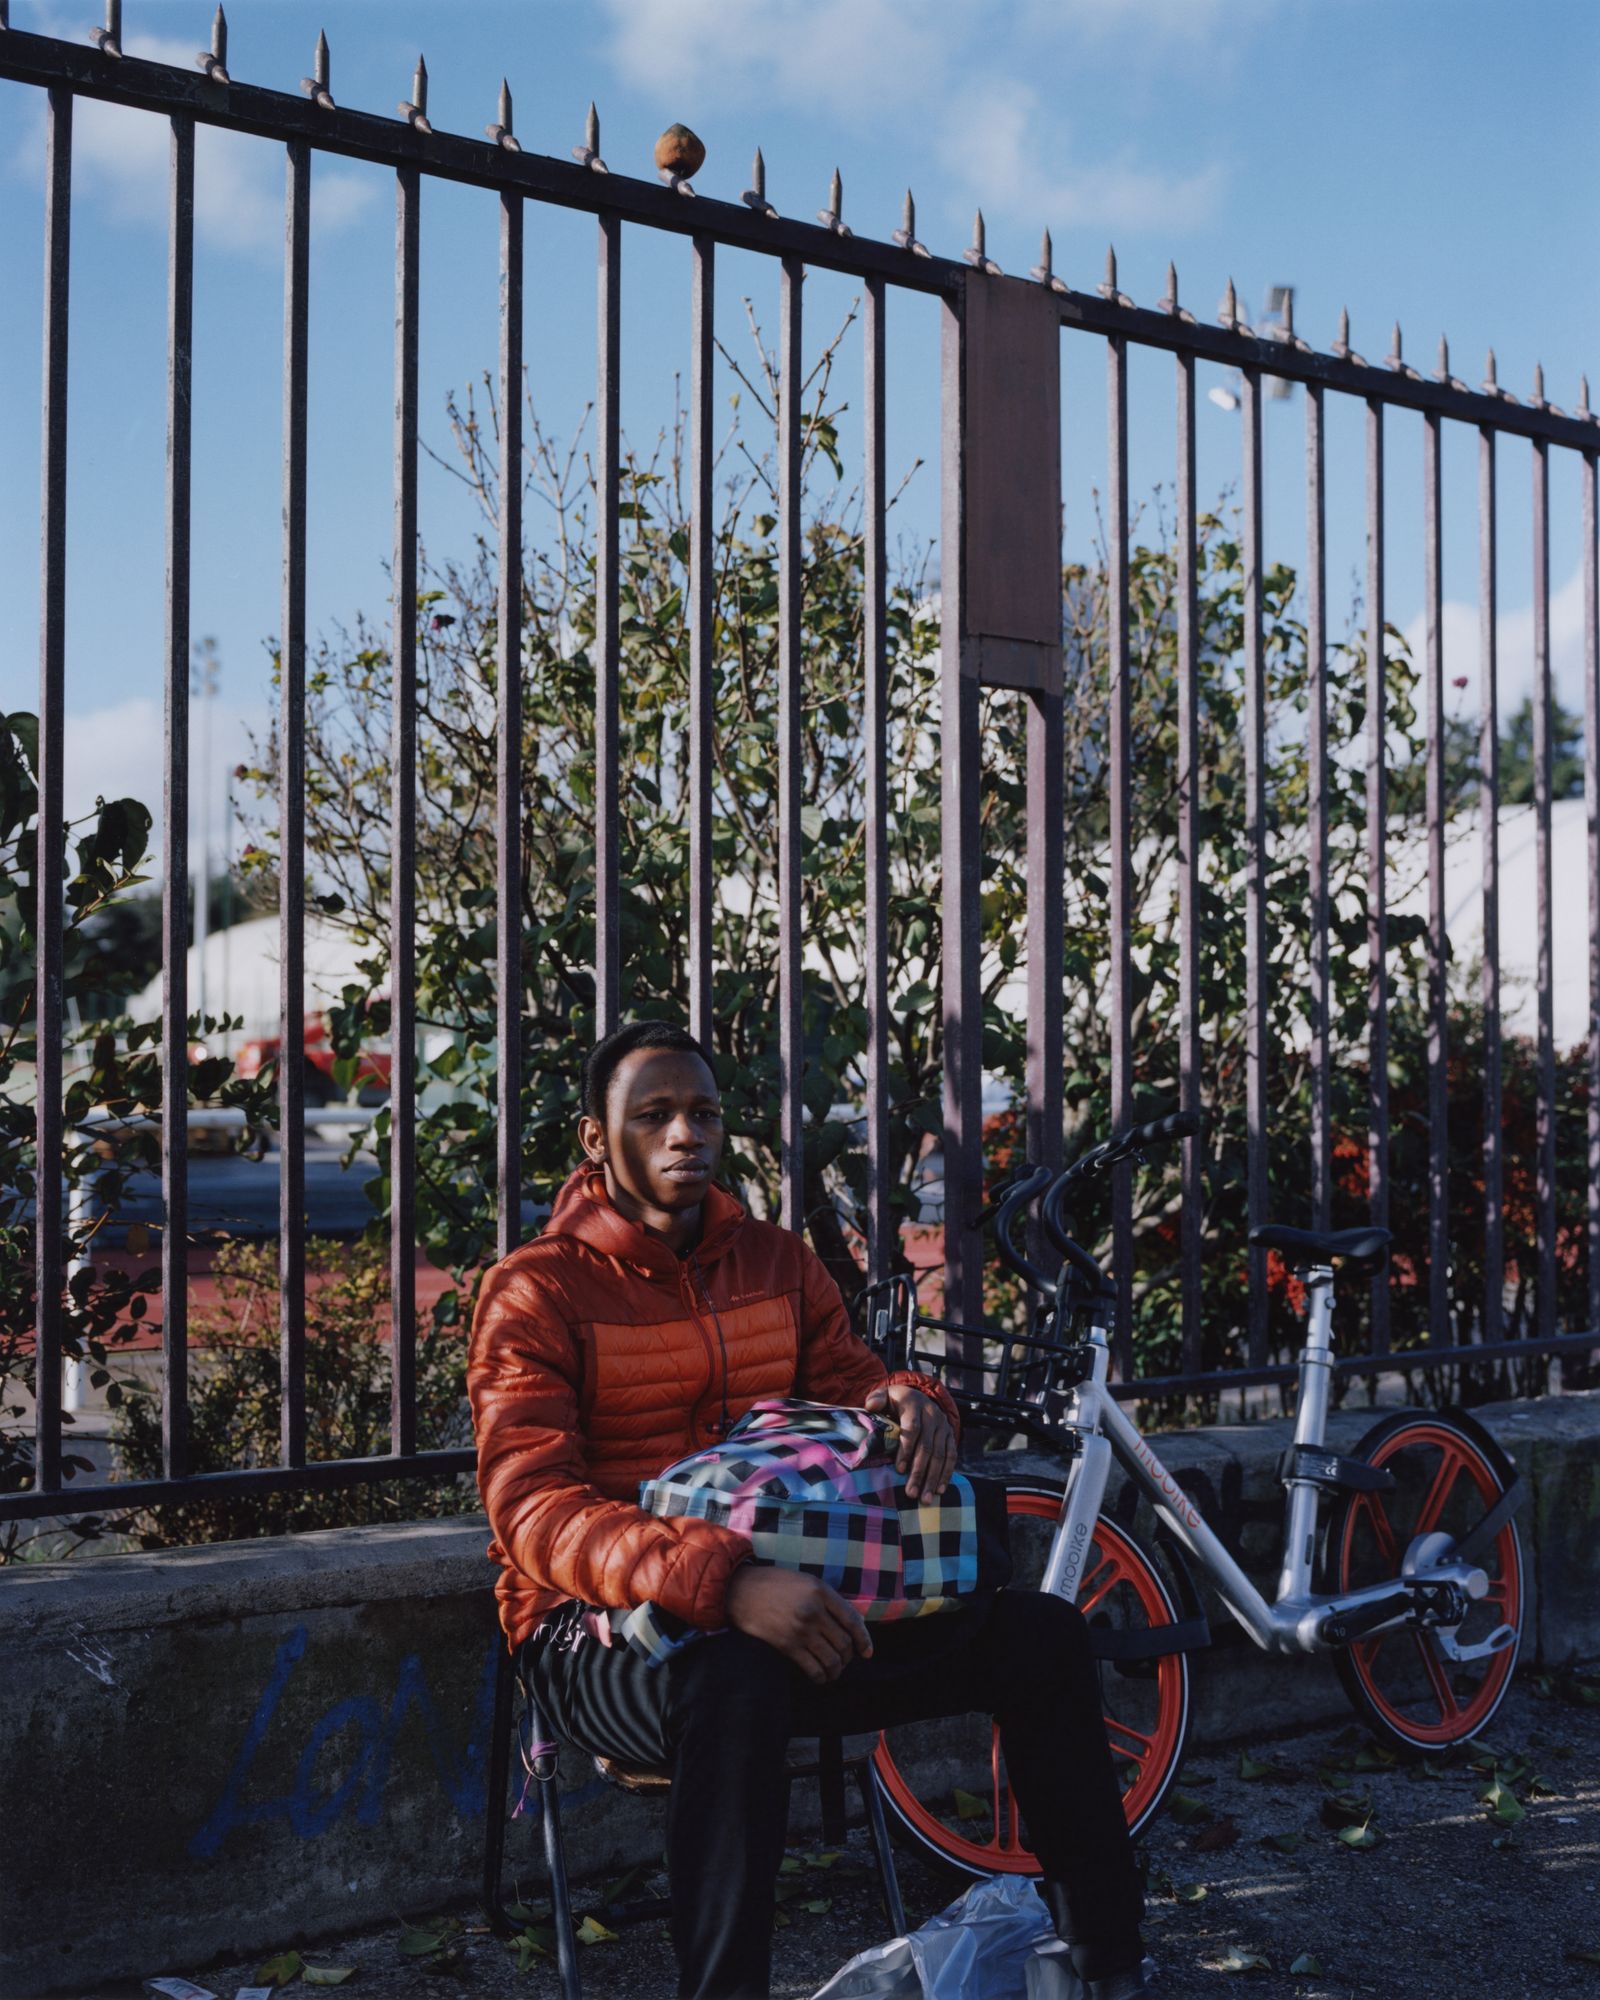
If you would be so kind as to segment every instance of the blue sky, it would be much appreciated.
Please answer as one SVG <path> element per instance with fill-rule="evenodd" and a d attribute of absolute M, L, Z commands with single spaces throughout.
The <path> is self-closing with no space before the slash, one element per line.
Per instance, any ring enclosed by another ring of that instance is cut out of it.
<path fill-rule="evenodd" d="M 1173 257 L 1186 304 L 1211 318 L 1229 274 L 1255 309 L 1270 282 L 1296 285 L 1298 330 L 1325 347 L 1346 304 L 1357 348 L 1378 359 L 1398 317 L 1411 361 L 1427 371 L 1447 330 L 1454 373 L 1476 383 L 1492 342 L 1503 382 L 1524 396 L 1542 359 L 1550 398 L 1570 409 L 1586 367 L 1600 397 L 1600 284 L 1595 257 L 1600 8 L 1585 0 L 1506 5 L 1480 0 L 932 0 L 597 0 L 583 7 L 482 0 L 234 0 L 229 64 L 237 77 L 294 90 L 325 26 L 339 101 L 390 113 L 426 51 L 436 127 L 479 134 L 507 73 L 524 146 L 565 156 L 594 96 L 612 169 L 648 175 L 655 134 L 681 118 L 707 141 L 702 190 L 737 197 L 759 142 L 778 209 L 811 216 L 839 165 L 852 227 L 887 237 L 909 182 L 924 241 L 955 255 L 981 203 L 995 260 L 1025 273 L 1049 225 L 1060 272 L 1089 288 L 1115 240 L 1124 290 L 1154 303 Z M 155 119 L 82 106 L 74 209 L 68 685 L 73 796 L 159 789 L 166 136 Z M 265 143 L 202 133 L 197 171 L 195 632 L 216 634 L 224 661 L 214 768 L 231 761 L 266 696 L 265 640 L 277 630 L 282 157 Z M 310 617 L 315 630 L 364 609 L 387 617 L 393 182 L 359 163 L 326 162 L 314 181 Z M 34 92 L 0 83 L 0 583 L 8 606 L 0 694 L 7 708 L 36 701 L 41 116 Z M 442 396 L 494 363 L 495 203 L 482 193 L 429 188 L 423 214 L 423 436 L 447 451 Z M 558 435 L 578 420 L 593 370 L 593 221 L 529 209 L 527 357 L 536 401 Z M 655 435 L 688 352 L 687 246 L 630 230 L 625 247 L 623 421 L 636 440 Z M 1064 372 L 1066 546 L 1086 552 L 1106 456 L 1102 344 L 1069 338 Z M 910 299 L 891 311 L 890 454 L 894 474 L 936 451 L 936 317 Z M 1446 672 L 1476 674 L 1475 438 L 1446 437 Z M 1390 616 L 1407 626 L 1421 603 L 1420 426 L 1390 417 Z M 1508 686 L 1525 679 L 1528 623 L 1527 448 L 1501 449 L 1503 642 Z M 1300 397 L 1267 408 L 1268 554 L 1295 563 L 1303 546 Z M 1555 457 L 1552 563 L 1557 678 L 1577 700 L 1577 472 Z M 1359 411 L 1331 414 L 1330 575 L 1337 607 L 1360 558 Z M 1138 355 L 1133 371 L 1135 496 L 1171 477 L 1171 359 Z M 210 0 L 126 0 L 125 45 L 185 65 L 209 37 Z M 745 339 L 743 297 L 772 325 L 777 273 L 764 260 L 725 256 L 719 268 L 718 331 L 736 349 Z M 461 550 L 474 523 L 457 487 L 433 470 L 423 474 L 422 532 L 437 556 Z M 1238 419 L 1203 403 L 1201 493 L 1218 495 L 1237 477 Z M 853 288 L 824 274 L 807 285 L 807 350 L 814 351 L 848 311 Z M 93 9 L 12 0 L 14 28 L 81 36 Z M 911 541 L 936 530 L 932 462 L 909 485 L 900 526 Z M 842 392 L 858 403 L 859 350 L 846 343 Z"/>

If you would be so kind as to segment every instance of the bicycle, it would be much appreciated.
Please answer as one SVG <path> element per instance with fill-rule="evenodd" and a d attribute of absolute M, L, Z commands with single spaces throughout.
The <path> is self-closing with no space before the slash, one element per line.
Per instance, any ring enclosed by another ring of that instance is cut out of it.
<path fill-rule="evenodd" d="M 1516 1520 L 1524 1484 L 1492 1435 L 1462 1411 L 1399 1410 L 1380 1418 L 1348 1456 L 1326 1448 L 1335 1262 L 1372 1266 L 1386 1258 L 1390 1232 L 1372 1226 L 1322 1233 L 1269 1224 L 1251 1231 L 1251 1243 L 1280 1253 L 1306 1290 L 1306 1324 L 1293 1437 L 1277 1467 L 1287 1495 L 1276 1595 L 1266 1600 L 1107 1388 L 1117 1291 L 1092 1254 L 1066 1232 L 1062 1208 L 1072 1185 L 1198 1129 L 1198 1120 L 1181 1115 L 1128 1129 L 1087 1152 L 1061 1175 L 1024 1166 L 973 1226 L 992 1220 L 998 1252 L 1040 1301 L 1027 1334 L 1003 1334 L 920 1313 L 913 1281 L 900 1276 L 868 1289 L 869 1336 L 890 1365 L 940 1373 L 969 1419 L 1043 1443 L 1069 1460 L 1065 1480 L 1030 1476 L 1006 1482 L 1015 1574 L 1080 1605 L 1091 1624 L 1109 1740 L 1122 1774 L 1125 1812 L 1135 1835 L 1160 1811 L 1182 1766 L 1192 1712 L 1189 1657 L 1211 1640 L 1189 1564 L 1194 1562 L 1227 1612 L 1261 1650 L 1289 1657 L 1332 1650 L 1347 1697 L 1374 1735 L 1403 1756 L 1419 1756 L 1468 1739 L 1486 1728 L 1510 1687 L 1526 1608 Z M 953 1783 L 982 1757 L 956 1748 L 931 1764 L 909 1728 L 882 1735 L 874 1766 L 894 1814 L 918 1845 L 969 1875 L 1039 1872 L 1025 1845 L 992 1722 L 987 1753 L 989 1801 Z M 1156 1514 L 1154 1545 L 1101 1512 L 1114 1458 Z M 1041 1198 L 1039 1222 L 1062 1262 L 1054 1279 L 1018 1250 L 1011 1233 L 1020 1214 Z M 937 1351 L 917 1344 L 928 1330 L 944 1336 Z"/>

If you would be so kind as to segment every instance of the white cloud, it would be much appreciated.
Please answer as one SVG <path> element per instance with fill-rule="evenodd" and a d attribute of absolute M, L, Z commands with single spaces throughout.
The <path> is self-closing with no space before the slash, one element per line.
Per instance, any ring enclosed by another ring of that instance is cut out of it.
<path fill-rule="evenodd" d="M 948 207 L 955 213 L 981 206 L 988 217 L 1133 230 L 1190 226 L 1215 214 L 1225 181 L 1221 165 L 1202 163 L 1189 173 L 1168 175 L 1129 152 L 1114 160 L 1075 158 L 1069 118 L 1024 78 L 1071 68 L 1061 42 L 1080 22 L 1058 6 L 957 5 L 941 0 L 817 0 L 804 8 L 784 0 L 604 0 L 611 20 L 610 56 L 626 82 L 671 107 L 701 116 L 714 105 L 773 102 L 855 130 L 863 119 L 915 132 L 945 170 Z M 1190 41 L 1203 30 L 1190 22 L 1190 10 L 1212 23 L 1222 0 L 1097 0 L 1087 24 L 1097 34 L 1138 31 L 1148 49 L 1168 38 Z"/>
<path fill-rule="evenodd" d="M 1583 713 L 1583 589 L 1581 568 L 1575 568 L 1567 581 L 1551 594 L 1550 607 L 1550 648 L 1552 685 L 1557 696 L 1570 711 Z M 1448 705 L 1453 712 L 1476 712 L 1479 697 L 1480 641 L 1479 613 L 1477 604 L 1447 599 L 1442 606 L 1442 645 L 1446 682 L 1465 676 L 1469 684 L 1465 690 L 1449 689 Z M 1531 603 L 1499 614 L 1496 630 L 1496 664 L 1498 705 L 1505 718 L 1533 688 L 1533 613 Z M 1406 642 L 1419 667 L 1425 658 L 1426 617 L 1420 613 L 1403 629 Z"/>
<path fill-rule="evenodd" d="M 73 159 L 75 193 L 86 191 L 116 220 L 165 229 L 169 205 L 170 126 L 163 117 L 81 96 L 73 109 Z M 222 248 L 251 253 L 275 248 L 283 240 L 284 172 L 282 150 L 273 143 L 203 125 L 197 126 L 195 154 L 195 225 L 201 239 Z M 376 186 L 361 175 L 318 161 L 313 170 L 313 228 L 319 232 L 341 230 L 368 213 L 376 197 Z M 130 32 L 124 39 L 129 55 L 186 69 L 193 66 L 193 48 L 175 39 Z M 35 182 L 43 179 L 42 111 L 18 155 L 18 164 Z"/>
<path fill-rule="evenodd" d="M 66 717 L 63 748 L 64 786 L 67 817 L 74 821 L 94 811 L 96 799 L 136 798 L 152 812 L 151 858 L 159 857 L 163 836 L 163 715 L 159 700 L 139 696 Z M 206 759 L 211 851 L 219 859 L 223 849 L 227 771 L 248 757 L 251 734 L 264 735 L 268 719 L 261 709 L 233 707 L 217 699 L 210 720 L 210 744 Z M 202 722 L 198 703 L 191 703 L 190 824 L 191 855 L 201 838 Z"/>

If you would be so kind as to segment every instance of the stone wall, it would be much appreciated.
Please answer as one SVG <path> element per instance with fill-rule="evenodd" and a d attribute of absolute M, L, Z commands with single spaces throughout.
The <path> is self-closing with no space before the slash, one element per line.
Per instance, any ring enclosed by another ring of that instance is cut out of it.
<path fill-rule="evenodd" d="M 472 1900 L 480 1871 L 484 1770 L 496 1639 L 481 1517 L 6 1569 L 0 1579 L 0 2000 L 82 1989 L 92 1979 L 152 1973 L 332 1934 L 373 1920 Z M 1532 1598 L 1525 1656 L 1553 1664 L 1600 1655 L 1600 1394 L 1499 1406 L 1479 1413 L 1517 1461 L 1532 1489 L 1520 1521 Z M 1344 1700 L 1328 1660 L 1263 1660 L 1211 1606 L 1221 1643 L 1196 1659 L 1199 1733 L 1213 1740 L 1303 1725 L 1342 1712 Z M 1259 1424 L 1171 1435 L 1157 1448 L 1258 1572 L 1271 1565 L 1280 1496 L 1272 1475 L 1288 1426 Z M 573 1872 L 608 1870 L 659 1850 L 659 1809 L 607 1789 L 581 1758 L 565 1758 L 572 1784 L 565 1815 Z M 1330 1443 L 1348 1450 L 1374 1417 L 1345 1411 L 1330 1421 Z M 512 1826 L 512 1865 L 537 1878 L 532 1823 Z M 1015 1471 L 1059 1472 L 1048 1459 L 1006 1454 Z M 797 1829 L 814 1804 L 796 1792 Z"/>

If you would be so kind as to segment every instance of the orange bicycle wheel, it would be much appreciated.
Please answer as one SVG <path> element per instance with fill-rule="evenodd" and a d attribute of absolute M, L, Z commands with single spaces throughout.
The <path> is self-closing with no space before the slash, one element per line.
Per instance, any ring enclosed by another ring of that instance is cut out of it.
<path fill-rule="evenodd" d="M 1471 1738 L 1485 1728 L 1509 1690 L 1519 1648 L 1525 1605 L 1520 1544 L 1514 1521 L 1508 1519 L 1475 1561 L 1489 1576 L 1488 1594 L 1470 1606 L 1455 1643 L 1468 1649 L 1504 1625 L 1517 1635 L 1504 1649 L 1466 1663 L 1450 1658 L 1435 1629 L 1407 1625 L 1358 1640 L 1335 1656 L 1338 1672 L 1352 1704 L 1381 1739 L 1402 1752 L 1421 1753 Z M 1464 1414 L 1412 1412 L 1390 1416 L 1366 1435 L 1354 1456 L 1394 1474 L 1393 1491 L 1352 1494 L 1342 1502 L 1330 1525 L 1328 1546 L 1334 1591 L 1357 1589 L 1397 1576 L 1409 1545 L 1419 1536 L 1441 1531 L 1459 1541 L 1470 1532 L 1509 1487 L 1516 1472 L 1491 1436 Z"/>
<path fill-rule="evenodd" d="M 1038 1874 L 1036 1860 L 1023 1839 L 1020 1816 L 1006 1776 L 998 1729 L 986 1715 L 906 1725 L 883 1732 L 873 1757 L 887 1805 L 908 1834 L 931 1854 L 969 1875 Z M 1182 1763 L 1191 1711 L 1188 1657 L 1178 1652 L 1124 1667 L 1105 1661 L 1099 1670 L 1108 1740 L 1122 1775 L 1125 1812 L 1135 1834 L 1158 1811 Z M 1132 1534 L 1103 1519 L 1095 1533 L 1077 1601 L 1092 1627 L 1140 1631 L 1178 1623 L 1185 1614 L 1177 1588 Z M 1059 1512 L 1063 1488 L 1046 1482 L 1019 1482 L 1006 1488 L 1016 1588 L 1036 1585 Z"/>

